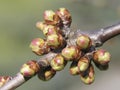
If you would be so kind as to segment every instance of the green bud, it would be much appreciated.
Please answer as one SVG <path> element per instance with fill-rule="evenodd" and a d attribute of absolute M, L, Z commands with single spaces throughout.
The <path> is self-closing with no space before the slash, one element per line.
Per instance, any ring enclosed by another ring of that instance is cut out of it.
<path fill-rule="evenodd" d="M 62 36 L 63 35 L 57 34 L 50 34 L 52 35 L 48 35 L 47 38 L 47 42 L 50 47 L 50 48 L 54 49 L 62 47 L 64 44 L 64 40 Z"/>
<path fill-rule="evenodd" d="M 79 59 L 81 60 L 78 61 L 78 68 L 80 72 L 83 72 L 87 70 L 89 66 L 90 62 L 90 61 L 87 57 L 83 57 Z"/>
<path fill-rule="evenodd" d="M 30 61 L 26 62 L 28 63 L 23 64 L 23 65 L 20 70 L 20 73 L 25 77 L 31 77 L 35 75 L 39 70 L 39 67 L 36 61 L 32 60 Z"/>
<path fill-rule="evenodd" d="M 110 53 L 102 49 L 100 49 L 96 51 L 93 55 L 94 62 L 101 65 L 107 65 L 109 63 L 111 55 L 110 54 Z"/>
<path fill-rule="evenodd" d="M 9 76 L 0 76 L 0 87 L 1 87 L 10 80 L 13 78 Z"/>
<path fill-rule="evenodd" d="M 78 36 L 76 41 L 77 45 L 79 48 L 84 50 L 85 49 L 89 49 L 87 48 L 91 47 L 92 43 L 90 38 L 88 36 L 84 35 L 79 35 L 81 36 Z"/>
<path fill-rule="evenodd" d="M 55 69 L 54 71 L 51 67 L 48 68 L 43 70 L 39 72 L 38 73 L 38 77 L 40 80 L 47 81 L 53 78 L 56 73 Z"/>
<path fill-rule="evenodd" d="M 50 50 L 49 45 L 48 47 L 47 42 L 40 38 L 36 38 L 34 39 L 33 39 L 30 45 L 30 47 L 34 53 L 38 55 L 42 55 L 48 53 Z"/>
<path fill-rule="evenodd" d="M 57 15 L 61 18 L 63 25 L 70 27 L 72 20 L 70 13 L 66 8 L 59 8 L 56 12 Z"/>
<path fill-rule="evenodd" d="M 53 70 L 54 69 L 55 71 L 59 71 L 63 69 L 64 69 L 65 66 L 67 62 L 64 60 L 63 56 L 62 56 L 59 54 L 57 55 L 52 59 L 50 63 Z"/>
<path fill-rule="evenodd" d="M 80 74 L 80 77 L 83 83 L 88 84 L 88 85 L 94 82 L 95 77 L 94 72 L 94 67 L 91 65 L 88 70 Z"/>
<path fill-rule="evenodd" d="M 73 46 L 69 46 L 65 48 L 62 50 L 62 54 L 65 59 L 65 60 L 69 61 L 72 60 L 76 60 L 80 57 L 81 53 L 77 47 L 72 45 Z"/>
<path fill-rule="evenodd" d="M 75 61 L 73 61 L 71 65 L 69 70 L 71 75 L 76 75 L 80 74 L 80 72 L 77 65 L 79 63 Z"/>
<path fill-rule="evenodd" d="M 46 35 L 57 34 L 58 32 L 58 28 L 56 26 L 48 25 L 46 26 L 45 26 L 43 30 L 43 34 Z"/>

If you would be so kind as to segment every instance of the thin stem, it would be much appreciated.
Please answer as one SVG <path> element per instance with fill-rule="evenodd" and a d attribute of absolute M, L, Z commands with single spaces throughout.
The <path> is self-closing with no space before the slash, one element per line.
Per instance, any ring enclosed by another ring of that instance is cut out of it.
<path fill-rule="evenodd" d="M 25 79 L 22 74 L 18 73 L 14 78 L 7 83 L 2 87 L 1 86 L 0 90 L 13 90 L 18 87 L 22 85 L 22 84 L 28 80 L 29 79 Z"/>

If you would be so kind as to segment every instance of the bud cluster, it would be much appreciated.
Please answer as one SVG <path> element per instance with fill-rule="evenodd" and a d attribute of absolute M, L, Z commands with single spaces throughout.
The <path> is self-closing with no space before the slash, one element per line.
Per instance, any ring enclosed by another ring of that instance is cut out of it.
<path fill-rule="evenodd" d="M 41 30 L 46 37 L 46 39 L 39 38 L 33 39 L 30 45 L 31 48 L 34 53 L 38 55 L 43 55 L 48 53 L 52 50 L 58 49 L 64 47 L 66 44 L 65 38 L 64 35 L 65 37 L 65 32 L 62 31 L 64 31 L 63 29 L 70 27 L 72 21 L 71 16 L 68 10 L 64 8 L 61 8 L 59 9 L 55 12 L 51 10 L 46 10 L 44 13 L 44 21 L 42 22 L 38 22 L 36 23 L 36 27 Z"/>
<path fill-rule="evenodd" d="M 85 83 L 86 84 L 90 84 L 94 81 L 95 75 L 94 70 L 94 66 L 91 64 L 93 63 L 101 70 L 105 70 L 107 67 L 110 60 L 110 53 L 102 49 L 95 49 L 93 42 L 89 36 L 85 34 L 78 34 L 74 42 L 76 43 L 74 44 L 68 44 L 69 38 L 70 37 L 66 38 L 65 34 L 69 32 L 67 32 L 68 29 L 69 31 L 72 20 L 71 16 L 69 12 L 66 8 L 60 8 L 55 12 L 51 10 L 46 10 L 44 13 L 44 21 L 42 22 L 37 22 L 36 25 L 37 28 L 42 31 L 45 36 L 45 39 L 39 38 L 33 39 L 30 45 L 31 48 L 34 53 L 38 55 L 42 55 L 52 52 L 56 53 L 56 54 L 49 62 L 46 60 L 41 63 L 47 64 L 47 66 L 43 68 L 40 64 L 40 62 L 38 66 L 34 61 L 29 61 L 32 62 L 32 65 L 36 65 L 34 67 L 27 63 L 22 66 L 21 73 L 26 77 L 27 75 L 27 77 L 35 75 L 36 73 L 38 74 L 38 78 L 44 81 L 48 81 L 49 80 L 55 75 L 57 71 L 59 71 L 63 70 L 67 63 L 68 62 L 72 61 L 69 71 L 71 75 L 79 75 L 81 79 L 81 81 Z"/>
<path fill-rule="evenodd" d="M 36 23 L 36 27 L 42 31 L 45 36 L 45 39 L 40 38 L 36 38 L 31 41 L 30 46 L 30 47 L 35 54 L 40 56 L 46 54 L 52 54 L 48 52 L 51 52 L 56 54 L 51 58 L 41 58 L 44 60 L 34 61 L 36 60 L 31 60 L 22 65 L 20 72 L 26 80 L 27 79 L 28 79 L 37 74 L 37 75 L 40 80 L 47 81 L 54 77 L 57 72 L 63 70 L 67 63 L 68 62 L 72 61 L 69 71 L 71 75 L 79 75 L 82 82 L 86 84 L 90 84 L 94 82 L 95 76 L 94 67 L 92 64 L 94 63 L 96 67 L 100 69 L 101 70 L 106 70 L 110 61 L 110 57 L 111 57 L 110 53 L 102 49 L 96 49 L 93 43 L 93 42 L 89 36 L 85 34 L 79 34 L 76 35 L 75 43 L 73 44 L 69 44 L 70 39 L 68 35 L 67 39 L 66 36 L 67 34 L 71 34 L 70 30 L 70 27 L 72 20 L 71 16 L 69 12 L 66 8 L 60 8 L 55 12 L 51 10 L 46 10 L 44 13 L 44 21 L 42 22 L 38 22 Z M 0 76 L 0 87 L 1 87 L 10 80 L 13 79 L 9 76 Z"/>

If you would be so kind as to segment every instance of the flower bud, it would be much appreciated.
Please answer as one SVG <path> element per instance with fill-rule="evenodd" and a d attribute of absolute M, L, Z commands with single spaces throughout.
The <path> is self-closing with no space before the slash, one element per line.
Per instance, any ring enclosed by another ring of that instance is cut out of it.
<path fill-rule="evenodd" d="M 0 76 L 0 87 L 1 87 L 10 80 L 13 78 L 9 76 Z"/>
<path fill-rule="evenodd" d="M 91 39 L 87 36 L 85 35 L 82 35 L 78 36 L 76 41 L 77 45 L 79 48 L 84 50 L 85 49 L 89 49 L 87 48 L 91 47 L 92 43 Z"/>
<path fill-rule="evenodd" d="M 56 26 L 48 25 L 44 27 L 43 30 L 43 34 L 46 35 L 57 34 L 58 32 L 58 28 Z"/>
<path fill-rule="evenodd" d="M 49 68 L 45 69 L 44 70 L 39 72 L 38 75 L 38 77 L 40 80 L 47 81 L 53 78 L 53 77 L 56 73 L 55 69 L 54 71 L 50 66 Z"/>
<path fill-rule="evenodd" d="M 62 54 L 66 61 L 67 59 L 67 61 L 74 60 L 78 60 L 79 56 L 80 58 L 81 53 L 77 47 L 72 45 L 73 46 L 69 46 L 65 48 L 62 50 Z"/>
<path fill-rule="evenodd" d="M 60 26 L 62 24 L 61 21 L 60 17 L 53 11 L 51 10 L 46 10 L 44 13 L 44 19 L 46 24 L 51 25 Z"/>
<path fill-rule="evenodd" d="M 94 72 L 94 67 L 91 65 L 88 70 L 80 74 L 80 77 L 83 83 L 88 84 L 88 85 L 94 82 L 95 77 Z"/>
<path fill-rule="evenodd" d="M 69 12 L 66 8 L 59 8 L 56 12 L 56 13 L 62 20 L 63 25 L 68 26 L 66 27 L 70 27 L 72 20 L 71 16 Z"/>
<path fill-rule="evenodd" d="M 52 59 L 50 63 L 53 70 L 54 69 L 55 71 L 59 71 L 63 69 L 64 69 L 65 66 L 67 62 L 64 60 L 63 56 L 62 56 L 59 54 L 57 55 Z"/>
<path fill-rule="evenodd" d="M 89 66 L 90 62 L 90 61 L 87 57 L 83 57 L 79 59 L 81 60 L 78 61 L 78 68 L 80 72 L 83 72 L 87 70 Z"/>
<path fill-rule="evenodd" d="M 37 22 L 36 25 L 37 28 L 41 30 L 45 29 L 43 28 L 47 26 L 46 25 L 44 22 Z"/>
<path fill-rule="evenodd" d="M 80 74 L 80 72 L 77 65 L 79 63 L 75 61 L 73 61 L 71 65 L 69 70 L 71 75 L 76 75 Z"/>
<path fill-rule="evenodd" d="M 94 51 L 93 58 L 94 62 L 101 65 L 105 65 L 109 63 L 110 59 L 110 53 L 102 49 L 97 50 L 95 53 Z"/>
<path fill-rule="evenodd" d="M 49 45 L 48 47 L 47 42 L 40 38 L 36 38 L 34 39 L 33 39 L 30 45 L 30 47 L 34 53 L 38 55 L 42 55 L 48 53 L 50 50 Z"/>
<path fill-rule="evenodd" d="M 48 35 L 47 38 L 47 42 L 50 47 L 50 48 L 54 49 L 62 47 L 64 44 L 64 40 L 62 36 L 63 35 L 57 34 L 50 34 L 52 35 Z"/>
<path fill-rule="evenodd" d="M 32 60 L 30 61 L 26 62 L 28 63 L 23 64 L 22 68 L 20 69 L 20 73 L 25 77 L 31 77 L 35 75 L 39 70 L 39 67 L 36 61 Z"/>

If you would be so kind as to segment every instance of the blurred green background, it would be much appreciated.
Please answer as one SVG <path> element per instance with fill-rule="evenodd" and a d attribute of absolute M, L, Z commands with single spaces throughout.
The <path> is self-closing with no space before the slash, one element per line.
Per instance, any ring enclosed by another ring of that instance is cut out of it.
<path fill-rule="evenodd" d="M 72 27 L 75 28 L 83 30 L 95 30 L 115 23 L 120 22 L 120 0 L 0 0 L 0 75 L 7 75 L 14 76 L 19 70 L 19 69 L 23 63 L 31 59 L 39 59 L 39 57 L 32 53 L 30 47 L 29 49 L 29 45 L 32 39 L 38 37 L 43 37 L 42 33 L 35 27 L 36 22 L 38 21 L 42 21 L 43 19 L 43 14 L 44 10 L 46 10 L 50 9 L 55 10 L 61 7 L 63 7 L 67 8 L 71 12 L 73 21 L 72 23 Z M 68 71 L 69 67 L 69 63 L 67 66 L 63 71 L 58 72 L 54 78 L 47 82 L 44 82 L 40 80 L 35 77 L 30 80 L 26 83 L 15 90 L 118 90 L 120 89 L 119 85 L 120 77 L 120 45 L 120 35 L 105 43 L 101 48 L 103 48 L 107 50 L 111 53 L 112 57 L 109 69 L 106 71 L 99 71 L 96 67 L 95 69 L 96 73 L 96 77 L 95 82 L 91 85 L 84 85 L 80 80 L 79 76 L 71 76 Z"/>

